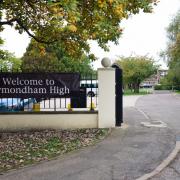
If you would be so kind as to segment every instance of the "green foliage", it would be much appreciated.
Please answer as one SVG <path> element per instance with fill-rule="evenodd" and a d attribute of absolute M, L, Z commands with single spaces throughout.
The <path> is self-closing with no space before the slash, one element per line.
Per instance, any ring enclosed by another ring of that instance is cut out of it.
<path fill-rule="evenodd" d="M 11 52 L 5 51 L 0 49 L 0 71 L 6 72 L 19 71 L 21 70 L 21 61 L 20 59 L 15 57 L 14 54 L 10 53 Z"/>
<path fill-rule="evenodd" d="M 157 69 L 157 67 L 158 66 L 154 65 L 154 61 L 152 59 L 145 56 L 138 56 L 136 57 L 121 57 L 117 62 L 121 67 L 123 70 L 123 76 L 124 86 L 127 87 L 134 89 L 134 92 L 139 92 L 139 87 L 141 82 L 155 73 Z"/>
<path fill-rule="evenodd" d="M 119 38 L 122 33 L 122 29 L 118 26 L 123 19 L 127 18 L 133 14 L 137 14 L 141 10 L 148 13 L 152 11 L 153 5 L 157 5 L 157 0 L 98 0 L 94 1 L 90 0 L 83 1 L 73 0 L 45 0 L 41 1 L 33 0 L 6 0 L 4 1 L 0 0 L 0 32 L 6 24 L 14 27 L 19 33 L 26 32 L 29 36 L 33 37 L 37 41 L 43 43 L 51 43 L 56 41 L 60 41 L 63 47 L 67 47 L 68 51 L 72 53 L 72 55 L 80 51 L 84 51 L 89 52 L 89 47 L 88 40 L 96 40 L 102 48 L 107 49 L 106 44 L 110 41 L 117 43 Z"/>
<path fill-rule="evenodd" d="M 172 90 L 172 86 L 170 85 L 155 85 L 154 88 L 154 90 Z"/>
<path fill-rule="evenodd" d="M 0 71 L 6 72 L 11 71 L 20 71 L 21 64 L 21 60 L 20 59 L 15 57 L 14 54 L 9 52 L 5 50 L 0 49 Z M 4 41 L 0 38 L 0 48 L 3 45 Z"/>
<path fill-rule="evenodd" d="M 167 33 L 168 33 L 167 35 L 170 42 L 171 43 L 172 43 L 176 42 L 179 37 L 177 36 L 179 36 L 180 26 L 180 10 L 179 10 L 176 15 L 172 20 L 167 29 Z"/>
<path fill-rule="evenodd" d="M 164 80 L 160 83 L 162 84 L 166 84 L 179 85 L 180 83 L 180 64 L 178 61 L 173 67 L 169 67 L 168 73 Z"/>
<path fill-rule="evenodd" d="M 22 70 L 26 72 L 78 72 L 82 74 L 89 74 L 93 72 L 92 68 L 90 63 L 91 63 L 90 59 L 84 54 L 79 55 L 79 59 L 75 56 L 74 58 L 67 54 L 65 49 L 64 49 L 58 41 L 56 44 L 47 45 L 43 45 L 33 40 L 32 40 L 27 49 L 22 59 Z"/>
<path fill-rule="evenodd" d="M 176 91 L 180 90 L 180 85 L 176 85 L 166 84 L 160 84 L 155 86 L 154 85 L 154 90 L 178 90 Z"/>
<path fill-rule="evenodd" d="M 165 81 L 166 81 L 170 84 L 175 85 L 179 85 L 180 83 L 180 9 L 177 14 L 172 20 L 172 21 L 169 26 L 167 30 L 169 40 L 167 48 L 164 54 L 168 60 L 168 64 L 169 68 L 168 74 Z"/>

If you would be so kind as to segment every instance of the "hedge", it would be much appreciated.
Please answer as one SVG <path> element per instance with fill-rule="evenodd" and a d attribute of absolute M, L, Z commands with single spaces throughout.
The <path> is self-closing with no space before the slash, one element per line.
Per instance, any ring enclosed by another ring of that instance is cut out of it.
<path fill-rule="evenodd" d="M 180 85 L 174 85 L 176 86 L 172 85 L 155 85 L 154 88 L 154 90 L 176 90 L 180 91 Z"/>

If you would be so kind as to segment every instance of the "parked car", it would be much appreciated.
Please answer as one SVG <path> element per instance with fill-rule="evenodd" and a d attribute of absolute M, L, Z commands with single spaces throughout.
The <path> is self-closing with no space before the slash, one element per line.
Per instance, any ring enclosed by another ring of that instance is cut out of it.
<path fill-rule="evenodd" d="M 33 98 L 24 99 L 20 98 L 1 98 L 0 101 L 0 112 L 11 112 L 24 111 L 25 108 L 29 110 L 32 110 L 32 106 L 33 108 L 32 104 L 33 104 L 37 101 Z"/>
<path fill-rule="evenodd" d="M 144 84 L 146 83 L 142 84 L 141 83 L 140 88 L 152 88 L 154 86 L 151 84 Z"/>
<path fill-rule="evenodd" d="M 97 95 L 98 93 L 98 84 L 97 80 L 91 80 L 93 81 L 89 80 L 82 80 L 80 83 L 80 87 L 85 88 L 86 88 L 86 92 L 87 96 L 93 97 Z"/>

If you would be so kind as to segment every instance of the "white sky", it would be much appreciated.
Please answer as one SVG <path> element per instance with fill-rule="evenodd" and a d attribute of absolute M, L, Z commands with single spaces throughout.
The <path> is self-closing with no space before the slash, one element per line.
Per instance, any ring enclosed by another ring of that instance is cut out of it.
<path fill-rule="evenodd" d="M 101 65 L 101 59 L 104 57 L 108 57 L 113 60 L 117 59 L 118 56 L 129 56 L 133 54 L 138 55 L 148 55 L 155 58 L 155 60 L 159 60 L 159 53 L 166 48 L 166 44 L 167 40 L 166 35 L 166 28 L 169 24 L 172 18 L 180 8 L 180 0 L 160 0 L 160 3 L 154 8 L 154 12 L 151 14 L 140 13 L 140 14 L 132 16 L 130 19 L 123 21 L 122 26 L 124 28 L 123 35 L 119 41 L 119 45 L 115 46 L 115 45 L 111 43 L 109 44 L 110 48 L 110 52 L 105 52 L 100 48 L 98 47 L 97 43 L 93 42 L 91 44 L 91 51 L 100 59 L 94 63 L 93 63 L 95 68 L 100 67 Z M 14 52 L 17 57 L 21 57 L 25 51 L 30 39 L 26 33 L 21 35 L 10 27 L 7 27 L 0 35 L 5 41 L 3 48 L 9 50 L 10 52 Z M 159 63 L 163 64 L 162 59 Z"/>

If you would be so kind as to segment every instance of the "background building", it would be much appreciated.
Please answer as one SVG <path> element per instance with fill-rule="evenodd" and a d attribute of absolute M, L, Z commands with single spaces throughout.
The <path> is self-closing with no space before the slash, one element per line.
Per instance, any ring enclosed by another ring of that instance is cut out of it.
<path fill-rule="evenodd" d="M 145 88 L 151 88 L 160 83 L 160 80 L 166 76 L 168 72 L 168 70 L 166 69 L 160 69 L 156 71 L 158 72 L 145 80 L 140 84 L 140 87 Z"/>

